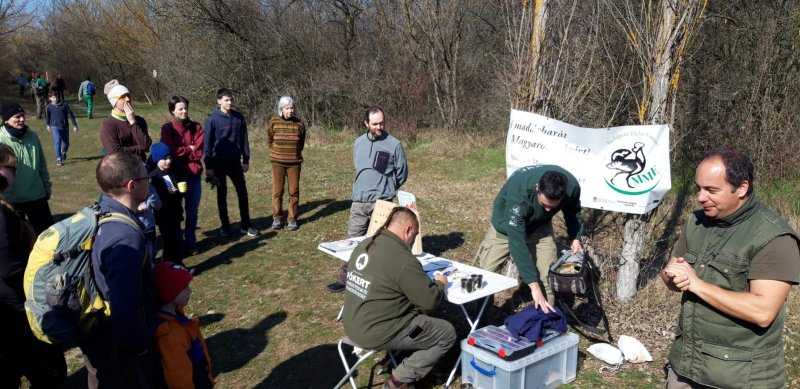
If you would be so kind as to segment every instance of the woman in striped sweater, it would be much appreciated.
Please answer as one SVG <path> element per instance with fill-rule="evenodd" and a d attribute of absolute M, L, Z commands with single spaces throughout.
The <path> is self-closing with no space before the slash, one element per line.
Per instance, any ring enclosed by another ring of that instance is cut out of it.
<path fill-rule="evenodd" d="M 272 196 L 273 218 L 272 229 L 282 229 L 282 200 L 284 192 L 284 185 L 288 180 L 289 203 L 287 221 L 287 228 L 292 231 L 298 229 L 296 217 L 299 200 L 299 183 L 302 160 L 302 151 L 304 147 L 306 131 L 305 127 L 301 120 L 295 117 L 295 108 L 293 99 L 288 96 L 282 96 L 278 102 L 278 115 L 271 118 L 268 125 L 268 140 L 270 151 L 270 161 L 272 165 L 273 183 Z"/>

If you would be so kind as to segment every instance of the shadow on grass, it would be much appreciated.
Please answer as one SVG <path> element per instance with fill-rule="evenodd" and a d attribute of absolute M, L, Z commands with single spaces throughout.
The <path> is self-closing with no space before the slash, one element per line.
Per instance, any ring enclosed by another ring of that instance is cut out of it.
<path fill-rule="evenodd" d="M 302 204 L 298 206 L 298 215 L 305 215 L 314 212 L 313 214 L 306 216 L 302 216 L 298 218 L 298 222 L 310 223 L 323 218 L 345 210 L 349 209 L 351 204 L 351 200 L 321 199 Z M 320 208 L 317 212 L 313 211 Z"/>
<path fill-rule="evenodd" d="M 197 276 L 204 272 L 223 264 L 229 264 L 236 258 L 244 257 L 245 254 L 258 248 L 261 242 L 277 235 L 275 232 L 267 232 L 255 237 L 251 237 L 239 235 L 234 235 L 226 238 L 218 237 L 207 237 L 197 244 L 204 252 L 212 247 L 212 240 L 218 244 L 224 244 L 228 241 L 237 239 L 240 240 L 219 254 L 208 258 L 204 261 L 194 266 L 194 275 Z"/>
<path fill-rule="evenodd" d="M 441 255 L 446 251 L 460 247 L 465 243 L 463 232 L 452 232 L 445 235 L 431 235 L 429 236 L 423 235 L 423 247 L 425 247 L 426 251 L 434 255 Z"/>
<path fill-rule="evenodd" d="M 325 344 L 308 349 L 276 366 L 270 373 L 265 380 L 253 387 L 261 389 L 276 388 L 331 388 L 343 377 L 345 372 L 340 360 L 337 349 L 336 344 Z M 370 362 L 364 362 L 365 367 Z"/>
<path fill-rule="evenodd" d="M 285 310 L 271 314 L 260 321 L 253 327 L 248 329 L 236 328 L 213 335 L 206 340 L 211 358 L 214 375 L 239 369 L 258 356 L 266 347 L 269 341 L 267 332 L 285 320 L 287 316 Z"/>

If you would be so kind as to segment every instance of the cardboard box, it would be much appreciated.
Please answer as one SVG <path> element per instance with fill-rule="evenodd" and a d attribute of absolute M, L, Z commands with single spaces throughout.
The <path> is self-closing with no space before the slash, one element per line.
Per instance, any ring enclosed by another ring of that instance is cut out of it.
<path fill-rule="evenodd" d="M 560 385 L 573 381 L 576 376 L 579 337 L 575 334 L 568 332 L 562 336 L 554 338 L 535 350 L 532 354 L 514 361 L 506 361 L 487 350 L 469 345 L 466 339 L 461 342 L 461 354 L 462 384 L 467 384 L 476 389 L 527 389 L 554 388 Z"/>

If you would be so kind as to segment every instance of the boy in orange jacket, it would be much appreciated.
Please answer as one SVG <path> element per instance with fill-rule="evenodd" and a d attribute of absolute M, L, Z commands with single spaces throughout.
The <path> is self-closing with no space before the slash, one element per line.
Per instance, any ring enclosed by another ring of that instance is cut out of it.
<path fill-rule="evenodd" d="M 164 377 L 168 388 L 173 389 L 203 389 L 212 388 L 215 383 L 211 375 L 211 364 L 206 343 L 200 331 L 198 320 L 187 318 L 183 312 L 183 307 L 188 304 L 191 293 L 190 283 L 192 279 L 191 273 L 184 266 L 171 262 L 162 262 L 154 267 L 152 273 L 155 286 L 160 300 L 163 305 L 158 315 L 159 323 L 156 333 L 156 343 L 161 356 Z"/>

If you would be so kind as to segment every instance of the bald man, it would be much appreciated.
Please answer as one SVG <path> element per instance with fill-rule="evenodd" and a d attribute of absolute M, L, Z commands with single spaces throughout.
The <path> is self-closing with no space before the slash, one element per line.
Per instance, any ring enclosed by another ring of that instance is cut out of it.
<path fill-rule="evenodd" d="M 444 299 L 447 282 L 446 276 L 436 275 L 432 282 L 410 249 L 419 231 L 419 224 L 416 215 L 408 208 L 398 207 L 391 213 L 386 222 L 373 237 L 365 240 L 356 247 L 349 261 L 343 315 L 343 322 L 347 336 L 362 347 L 378 350 L 418 350 L 402 361 L 385 384 L 384 388 L 404 388 L 428 374 L 438 360 L 452 347 L 456 340 L 455 330 L 449 322 L 424 315 L 421 312 L 436 309 Z"/>

